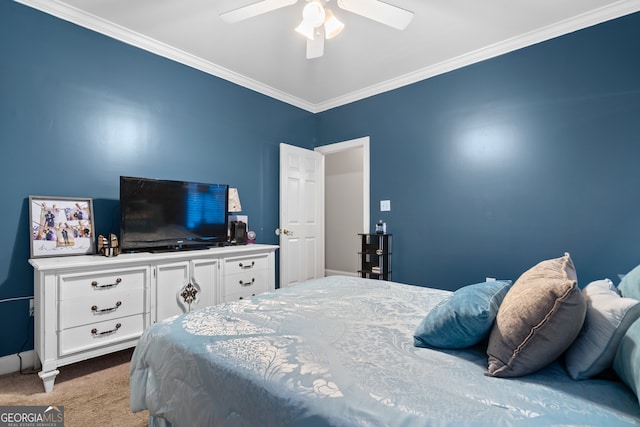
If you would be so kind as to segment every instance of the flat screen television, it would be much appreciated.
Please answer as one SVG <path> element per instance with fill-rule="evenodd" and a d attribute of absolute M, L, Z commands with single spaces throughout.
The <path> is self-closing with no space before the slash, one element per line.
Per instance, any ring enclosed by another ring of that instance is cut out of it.
<path fill-rule="evenodd" d="M 192 249 L 202 249 L 212 246 L 219 246 L 227 243 L 228 217 L 228 185 L 120 176 L 120 249 L 124 252 L 185 250 Z"/>

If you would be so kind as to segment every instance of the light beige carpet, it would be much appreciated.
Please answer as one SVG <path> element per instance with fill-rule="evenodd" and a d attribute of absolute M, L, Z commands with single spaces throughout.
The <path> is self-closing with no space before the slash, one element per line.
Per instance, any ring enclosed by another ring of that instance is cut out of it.
<path fill-rule="evenodd" d="M 43 383 L 36 373 L 24 374 L 16 373 L 0 376 L 0 405 L 50 406 L 64 406 L 65 427 L 105 426 L 140 427 L 148 425 L 148 412 L 131 413 L 129 402 L 129 363 L 133 349 L 129 349 L 59 368 L 60 372 L 56 379 L 53 391 L 49 393 L 44 392 Z"/>

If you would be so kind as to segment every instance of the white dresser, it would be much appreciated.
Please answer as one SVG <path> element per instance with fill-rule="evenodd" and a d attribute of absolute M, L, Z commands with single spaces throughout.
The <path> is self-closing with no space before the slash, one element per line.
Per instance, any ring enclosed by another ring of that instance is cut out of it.
<path fill-rule="evenodd" d="M 46 392 L 52 391 L 58 367 L 134 346 L 142 333 L 151 323 L 195 309 L 224 302 L 245 298 L 275 289 L 275 252 L 279 246 L 254 244 L 179 252 L 122 254 L 111 258 L 94 255 L 30 259 L 30 264 L 34 267 L 35 367 L 41 366 L 40 376 Z"/>

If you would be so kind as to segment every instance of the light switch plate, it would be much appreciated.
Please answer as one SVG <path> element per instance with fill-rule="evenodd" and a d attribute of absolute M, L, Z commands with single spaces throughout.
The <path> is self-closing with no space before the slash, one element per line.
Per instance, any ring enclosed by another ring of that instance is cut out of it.
<path fill-rule="evenodd" d="M 381 200 L 380 203 L 380 211 L 389 211 L 391 210 L 390 201 L 391 200 Z"/>

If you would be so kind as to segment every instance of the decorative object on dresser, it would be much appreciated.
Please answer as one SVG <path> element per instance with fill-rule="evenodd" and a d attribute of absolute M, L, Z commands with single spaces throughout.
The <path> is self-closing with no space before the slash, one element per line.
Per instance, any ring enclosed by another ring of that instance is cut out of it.
<path fill-rule="evenodd" d="M 93 209 L 92 198 L 49 197 L 37 196 L 29 196 L 30 236 L 30 254 L 32 258 L 91 254 L 95 253 Z"/>
<path fill-rule="evenodd" d="M 359 253 L 360 261 L 360 269 L 358 273 L 361 278 L 369 278 L 385 280 L 391 280 L 391 256 L 392 234 L 359 234 L 361 241 L 361 249 Z"/>
<path fill-rule="evenodd" d="M 228 219 L 229 225 L 229 243 L 233 245 L 242 245 L 247 243 L 247 225 L 248 223 L 246 215 L 237 215 L 237 213 L 242 211 L 239 195 L 237 188 L 229 188 L 229 193 L 228 212 L 236 215 L 230 215 Z"/>
<path fill-rule="evenodd" d="M 245 222 L 238 220 L 239 221 L 230 221 L 230 244 L 235 245 L 242 245 L 247 244 L 247 226 Z"/>
<path fill-rule="evenodd" d="M 239 196 L 238 189 L 236 188 L 229 188 L 228 199 L 228 212 L 232 213 L 237 212 L 241 212 L 242 210 L 241 204 Z"/>
<path fill-rule="evenodd" d="M 214 247 L 205 250 L 189 251 L 123 253 L 116 257 L 91 255 L 61 258 L 29 259 L 34 269 L 34 367 L 43 367 L 39 373 L 46 392 L 52 391 L 59 367 L 90 358 L 135 346 L 141 334 L 152 324 L 182 313 L 236 299 L 242 299 L 275 289 L 275 245 L 254 245 Z"/>
<path fill-rule="evenodd" d="M 102 235 L 99 235 L 97 241 L 98 250 L 98 254 L 109 257 L 113 256 L 117 256 L 119 253 L 119 245 L 117 236 L 113 233 L 109 233 L 106 237 Z"/>

